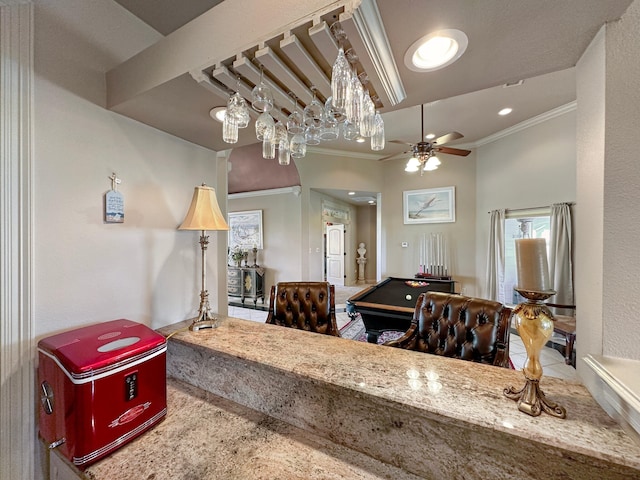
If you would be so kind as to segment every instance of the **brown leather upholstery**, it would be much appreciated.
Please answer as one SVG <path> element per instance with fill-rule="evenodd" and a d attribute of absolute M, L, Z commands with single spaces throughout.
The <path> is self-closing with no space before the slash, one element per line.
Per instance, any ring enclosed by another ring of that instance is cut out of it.
<path fill-rule="evenodd" d="M 325 334 L 339 336 L 335 313 L 335 287 L 327 282 L 281 282 L 271 288 L 269 311 L 266 322 L 273 324 Z"/>
<path fill-rule="evenodd" d="M 498 302 L 494 301 L 438 292 L 424 292 L 418 298 L 411 326 L 403 336 L 396 340 L 387 342 L 383 345 L 402 348 L 494 365 L 509 368 L 509 330 L 512 310 Z"/>

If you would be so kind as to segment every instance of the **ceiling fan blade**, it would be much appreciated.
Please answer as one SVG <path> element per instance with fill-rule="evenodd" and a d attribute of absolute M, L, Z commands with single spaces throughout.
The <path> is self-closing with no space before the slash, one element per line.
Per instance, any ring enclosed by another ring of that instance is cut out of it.
<path fill-rule="evenodd" d="M 412 154 L 412 152 L 410 151 L 405 151 L 395 154 L 391 155 L 378 159 L 378 161 L 385 161 L 393 159 L 398 158 L 404 155 Z"/>
<path fill-rule="evenodd" d="M 466 156 L 470 154 L 471 152 L 470 150 L 466 150 L 449 147 L 437 146 L 435 146 L 433 150 L 439 152 L 447 154 L 462 156 Z"/>
<path fill-rule="evenodd" d="M 386 142 L 391 143 L 400 144 L 404 145 L 408 145 L 412 146 L 413 144 L 409 142 L 407 142 L 400 140 L 389 140 Z"/>
<path fill-rule="evenodd" d="M 450 142 L 464 137 L 465 136 L 460 133 L 455 131 L 452 131 L 435 139 L 432 143 L 438 143 L 436 144 L 442 145 Z"/>

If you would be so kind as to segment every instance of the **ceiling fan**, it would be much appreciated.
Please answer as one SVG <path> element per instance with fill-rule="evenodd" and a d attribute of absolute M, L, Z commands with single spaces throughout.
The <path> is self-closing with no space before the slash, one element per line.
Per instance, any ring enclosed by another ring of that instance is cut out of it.
<path fill-rule="evenodd" d="M 430 170 L 435 169 L 440 163 L 435 156 L 436 153 L 442 153 L 454 155 L 466 156 L 472 153 L 468 150 L 442 146 L 444 144 L 464 137 L 461 133 L 453 131 L 439 137 L 431 141 L 425 141 L 424 124 L 424 104 L 421 104 L 421 141 L 416 143 L 410 143 L 391 139 L 390 143 L 397 143 L 409 145 L 412 149 L 382 158 L 380 161 L 385 161 L 405 155 L 412 154 L 407 167 L 407 171 Z M 431 160 L 431 164 L 427 163 Z"/>

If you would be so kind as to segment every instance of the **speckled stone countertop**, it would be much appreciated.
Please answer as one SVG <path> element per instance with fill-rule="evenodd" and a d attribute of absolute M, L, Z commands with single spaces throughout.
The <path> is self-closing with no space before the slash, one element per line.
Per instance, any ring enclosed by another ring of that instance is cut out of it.
<path fill-rule="evenodd" d="M 536 479 L 540 478 L 611 479 L 640 478 L 640 447 L 602 410 L 583 385 L 549 377 L 542 377 L 541 386 L 547 397 L 567 409 L 567 419 L 558 419 L 544 414 L 535 418 L 518 411 L 515 402 L 503 396 L 504 387 L 525 385 L 522 372 L 376 345 L 221 316 L 219 329 L 196 332 L 185 331 L 186 322 L 162 329 L 165 334 L 176 332 L 169 341 L 168 371 L 171 375 L 227 398 L 427 478 L 483 478 Z"/>
<path fill-rule="evenodd" d="M 85 470 L 80 478 L 95 480 L 335 480 L 377 480 L 381 479 L 420 480 L 417 476 L 410 474 L 292 426 L 286 423 L 224 399 L 177 380 L 170 379 L 168 383 L 168 414 L 166 419 L 147 433 Z"/>
<path fill-rule="evenodd" d="M 168 384 L 168 416 L 163 422 L 108 457 L 87 468 L 81 478 L 93 480 L 243 479 L 402 479 L 470 480 L 609 479 L 640 479 L 640 448 L 597 404 L 582 385 L 543 376 L 541 385 L 548 398 L 567 408 L 567 418 L 531 417 L 518 411 L 516 403 L 502 396 L 505 386 L 525 384 L 521 372 L 221 316 L 218 329 L 190 332 L 185 321 L 160 330 L 169 337 L 167 358 Z"/>

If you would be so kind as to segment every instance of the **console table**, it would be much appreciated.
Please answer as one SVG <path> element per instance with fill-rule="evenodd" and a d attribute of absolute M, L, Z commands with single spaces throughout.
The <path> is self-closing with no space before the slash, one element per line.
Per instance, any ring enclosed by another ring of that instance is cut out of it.
<path fill-rule="evenodd" d="M 255 306 L 259 297 L 264 304 L 264 282 L 265 268 L 259 267 L 238 267 L 228 266 L 228 296 L 239 297 L 244 305 L 245 298 L 252 298 Z"/>

